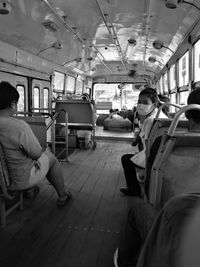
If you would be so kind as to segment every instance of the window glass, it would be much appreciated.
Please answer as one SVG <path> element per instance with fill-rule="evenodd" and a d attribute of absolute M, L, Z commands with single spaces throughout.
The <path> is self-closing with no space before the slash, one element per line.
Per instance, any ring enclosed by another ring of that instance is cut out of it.
<path fill-rule="evenodd" d="M 65 75 L 66 74 L 62 73 L 55 71 L 54 74 L 53 82 L 54 90 L 55 92 L 62 93 L 64 92 L 64 83 Z"/>
<path fill-rule="evenodd" d="M 25 110 L 25 90 L 24 86 L 20 85 L 17 85 L 17 88 L 16 88 L 20 96 L 19 99 L 17 107 L 17 111 L 22 112 L 26 111 Z"/>
<path fill-rule="evenodd" d="M 44 100 L 44 108 L 49 108 L 49 89 L 48 88 L 44 88 L 43 90 Z"/>
<path fill-rule="evenodd" d="M 78 77 L 77 76 L 76 85 L 76 89 L 75 93 L 78 95 L 81 95 L 83 91 L 83 80 Z"/>
<path fill-rule="evenodd" d="M 167 71 L 163 76 L 163 85 L 164 93 L 168 94 L 168 78 Z"/>
<path fill-rule="evenodd" d="M 200 40 L 196 42 L 194 46 L 194 82 L 200 81 Z"/>
<path fill-rule="evenodd" d="M 189 79 L 189 52 L 187 52 L 179 59 L 178 64 L 178 69 L 179 83 L 179 87 L 186 85 L 188 85 Z"/>
<path fill-rule="evenodd" d="M 75 93 L 75 77 L 69 76 L 67 77 L 66 88 L 66 92 L 69 93 Z"/>
<path fill-rule="evenodd" d="M 156 90 L 159 95 L 160 93 L 160 91 L 159 80 L 156 84 Z"/>
<path fill-rule="evenodd" d="M 170 94 L 170 102 L 174 104 L 176 104 L 176 93 L 172 93 L 174 94 Z M 170 112 L 176 112 L 176 108 L 172 106 L 170 106 Z"/>
<path fill-rule="evenodd" d="M 101 83 L 103 84 L 94 84 L 94 99 L 96 103 L 101 102 L 108 103 L 112 103 L 112 108 L 121 110 L 122 109 L 131 109 L 135 106 L 137 105 L 138 98 L 139 92 L 140 94 L 140 89 L 138 89 L 132 84 L 124 84 L 122 88 L 120 90 L 119 83 L 113 83 L 107 84 Z M 106 112 L 102 110 L 102 113 Z"/>
<path fill-rule="evenodd" d="M 35 111 L 39 111 L 34 109 L 36 109 L 40 107 L 40 103 L 39 99 L 40 99 L 39 87 L 34 87 L 33 89 L 33 93 L 32 97 L 33 103 L 32 103 L 34 110 Z"/>
<path fill-rule="evenodd" d="M 187 100 L 189 93 L 189 91 L 182 91 L 184 92 L 180 92 L 179 104 L 182 105 L 187 105 Z"/>
<path fill-rule="evenodd" d="M 176 80 L 175 79 L 176 75 L 175 77 L 175 72 L 176 68 L 175 70 L 175 65 L 176 64 L 172 65 L 169 71 L 169 78 L 170 88 L 168 89 L 173 90 L 174 90 L 176 86 Z"/>
<path fill-rule="evenodd" d="M 163 77 L 161 76 L 159 80 L 160 95 L 161 94 L 163 94 Z"/>

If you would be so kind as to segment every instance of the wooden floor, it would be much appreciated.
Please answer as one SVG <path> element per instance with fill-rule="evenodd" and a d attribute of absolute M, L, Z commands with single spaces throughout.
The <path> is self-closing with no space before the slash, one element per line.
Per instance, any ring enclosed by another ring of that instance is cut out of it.
<path fill-rule="evenodd" d="M 119 235 L 121 229 L 125 221 L 131 198 L 122 196 L 119 191 L 119 187 L 125 184 L 123 173 L 120 160 L 120 156 L 131 151 L 131 147 L 130 142 L 124 142 L 120 141 L 116 142 L 110 141 L 98 141 L 96 150 L 76 150 L 69 158 L 70 163 L 61 163 L 65 177 L 65 181 L 66 187 L 73 193 L 73 198 L 66 207 L 59 209 L 56 206 L 56 202 L 57 196 L 52 186 L 46 181 L 40 185 L 40 193 L 35 199 L 29 200 L 25 200 L 25 207 L 23 211 L 17 210 L 8 216 L 7 221 L 8 225 L 4 228 L 0 228 L 0 266 L 5 267 L 31 267 L 35 266 L 56 267 L 113 267 L 113 253 L 118 245 Z"/>

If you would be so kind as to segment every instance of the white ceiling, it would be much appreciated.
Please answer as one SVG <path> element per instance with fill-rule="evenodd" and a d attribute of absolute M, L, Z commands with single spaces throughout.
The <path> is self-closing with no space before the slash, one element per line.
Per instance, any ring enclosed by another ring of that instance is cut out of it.
<path fill-rule="evenodd" d="M 12 11 L 7 15 L 0 15 L 0 40 L 16 46 L 24 50 L 62 65 L 66 62 L 71 61 L 66 67 L 74 67 L 94 76 L 104 74 L 126 74 L 132 72 L 139 76 L 148 75 L 153 77 L 156 72 L 160 71 L 173 54 L 170 50 L 176 51 L 180 43 L 184 40 L 199 17 L 199 10 L 188 4 L 179 4 L 176 9 L 169 9 L 165 7 L 165 0 L 53 0 L 11 0 Z M 154 40 L 161 40 L 164 45 L 170 49 L 163 48 L 157 51 L 152 45 Z M 57 30 L 53 32 L 43 26 L 43 22 L 49 20 L 53 22 Z M 132 46 L 127 43 L 130 38 L 137 40 L 136 45 Z M 155 57 L 157 61 L 151 64 L 147 59 L 151 56 Z M 200 0 L 190 2 L 200 6 Z M 62 45 L 62 49 L 56 49 L 58 42 Z M 108 26 L 106 28 L 105 19 Z M 112 35 L 109 32 L 109 28 Z"/>

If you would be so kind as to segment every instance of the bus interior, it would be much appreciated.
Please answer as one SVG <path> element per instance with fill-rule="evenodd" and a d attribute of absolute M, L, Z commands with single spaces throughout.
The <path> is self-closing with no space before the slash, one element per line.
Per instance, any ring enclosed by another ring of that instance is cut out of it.
<path fill-rule="evenodd" d="M 113 254 L 118 244 L 121 231 L 125 223 L 128 211 L 134 198 L 123 196 L 118 189 L 125 184 L 121 158 L 122 154 L 133 153 L 134 149 L 131 145 L 140 129 L 135 119 L 133 110 L 137 106 L 138 96 L 142 90 L 149 87 L 155 89 L 158 94 L 169 98 L 169 118 L 165 119 L 156 118 L 151 130 L 148 141 L 148 154 L 156 138 L 162 138 L 153 167 L 147 164 L 145 176 L 150 180 L 149 191 L 147 200 L 159 210 L 173 195 L 200 189 L 198 178 L 198 169 L 194 172 L 190 169 L 198 168 L 200 135 L 188 133 L 188 124 L 184 114 L 187 109 L 187 99 L 190 92 L 200 87 L 200 0 L 195 0 L 17 0 L 0 0 L 0 81 L 7 81 L 15 87 L 20 95 L 16 118 L 26 121 L 30 126 L 44 149 L 49 148 L 59 160 L 65 177 L 65 185 L 72 193 L 73 197 L 64 209 L 60 210 L 55 206 L 56 192 L 46 180 L 40 184 L 40 192 L 37 197 L 23 200 L 24 209 L 6 213 L 4 209 L 10 210 L 13 204 L 6 196 L 7 188 L 0 177 L 0 207 L 1 213 L 0 267 L 43 267 L 47 266 L 58 267 L 113 267 Z M 187 178 L 188 173 L 193 174 L 189 182 Z"/>

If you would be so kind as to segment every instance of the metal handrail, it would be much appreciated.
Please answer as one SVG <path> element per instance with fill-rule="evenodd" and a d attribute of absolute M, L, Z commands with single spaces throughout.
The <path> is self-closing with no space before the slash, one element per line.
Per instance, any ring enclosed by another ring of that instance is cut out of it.
<path fill-rule="evenodd" d="M 177 126 L 179 120 L 181 115 L 186 112 L 186 111 L 191 110 L 193 109 L 198 110 L 200 111 L 200 105 L 196 104 L 191 104 L 186 106 L 185 106 L 180 109 L 175 115 L 169 128 L 167 134 L 169 136 L 173 136 Z"/>
<path fill-rule="evenodd" d="M 158 119 L 161 111 L 165 106 L 171 106 L 181 109 L 183 106 L 176 104 L 168 102 L 163 104 L 162 104 L 158 109 L 155 119 L 156 121 Z"/>

